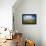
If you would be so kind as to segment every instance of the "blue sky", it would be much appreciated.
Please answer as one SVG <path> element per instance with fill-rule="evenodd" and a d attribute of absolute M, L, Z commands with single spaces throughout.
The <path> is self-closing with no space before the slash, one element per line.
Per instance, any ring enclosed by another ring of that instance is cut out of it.
<path fill-rule="evenodd" d="M 31 19 L 35 19 L 37 17 L 35 16 L 30 15 L 32 16 L 28 15 L 30 16 L 27 15 L 27 17 L 25 14 L 24 19 L 26 20 Z"/>

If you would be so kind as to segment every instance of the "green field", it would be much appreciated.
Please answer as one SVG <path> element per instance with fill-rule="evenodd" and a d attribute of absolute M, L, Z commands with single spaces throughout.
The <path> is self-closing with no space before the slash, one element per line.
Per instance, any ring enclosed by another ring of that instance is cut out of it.
<path fill-rule="evenodd" d="M 36 24 L 36 20 L 25 20 L 24 19 L 23 24 Z"/>

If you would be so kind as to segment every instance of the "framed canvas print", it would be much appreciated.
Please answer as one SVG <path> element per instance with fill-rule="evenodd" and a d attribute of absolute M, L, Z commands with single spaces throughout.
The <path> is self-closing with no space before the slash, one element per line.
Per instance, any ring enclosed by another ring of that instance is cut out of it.
<path fill-rule="evenodd" d="M 36 14 L 22 14 L 22 24 L 36 24 L 37 22 L 36 21 L 37 19 Z"/>

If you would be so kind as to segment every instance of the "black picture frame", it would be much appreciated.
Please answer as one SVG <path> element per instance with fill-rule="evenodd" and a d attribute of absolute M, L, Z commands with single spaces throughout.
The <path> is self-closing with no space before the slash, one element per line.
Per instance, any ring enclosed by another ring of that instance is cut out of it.
<path fill-rule="evenodd" d="M 22 24 L 36 24 L 37 22 L 37 15 L 35 14 L 22 14 Z"/>

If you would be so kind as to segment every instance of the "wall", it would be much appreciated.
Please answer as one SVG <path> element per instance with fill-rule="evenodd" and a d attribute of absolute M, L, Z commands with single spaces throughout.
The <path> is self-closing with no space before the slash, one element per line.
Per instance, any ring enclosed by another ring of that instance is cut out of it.
<path fill-rule="evenodd" d="M 41 30 L 41 34 L 42 42 L 42 46 L 46 46 L 46 0 L 42 0 L 41 11 L 41 27 L 42 25 Z"/>
<path fill-rule="evenodd" d="M 14 18 L 15 30 L 18 30 L 18 32 L 22 32 L 25 39 L 26 38 L 36 41 L 35 42 L 36 46 L 41 46 L 41 1 L 39 0 L 23 0 L 21 3 L 17 4 L 17 7 L 16 4 L 13 6 L 13 10 Z M 37 24 L 35 25 L 23 25 L 22 22 L 22 14 L 37 14 Z M 18 1 L 19 2 L 22 0 Z"/>
<path fill-rule="evenodd" d="M 12 29 L 12 8 L 13 4 L 17 1 L 15 0 L 0 0 L 0 27 L 6 27 L 10 29 Z"/>
<path fill-rule="evenodd" d="M 10 31 L 12 28 L 12 22 L 13 24 L 12 18 L 12 14 L 13 16 L 12 11 L 12 7 L 16 1 L 17 0 L 0 0 L 0 28 L 3 27 L 4 28 L 5 27 L 9 29 Z M 1 33 L 0 37 L 1 36 L 0 38 L 5 38 L 5 34 L 7 36 L 9 35 L 10 36 L 10 35 L 9 31 L 5 32 L 4 30 L 3 33 Z M 0 29 L 0 32 L 2 32 L 1 30 L 3 29 Z M 8 38 L 9 38 L 9 37 L 6 37 Z"/>

